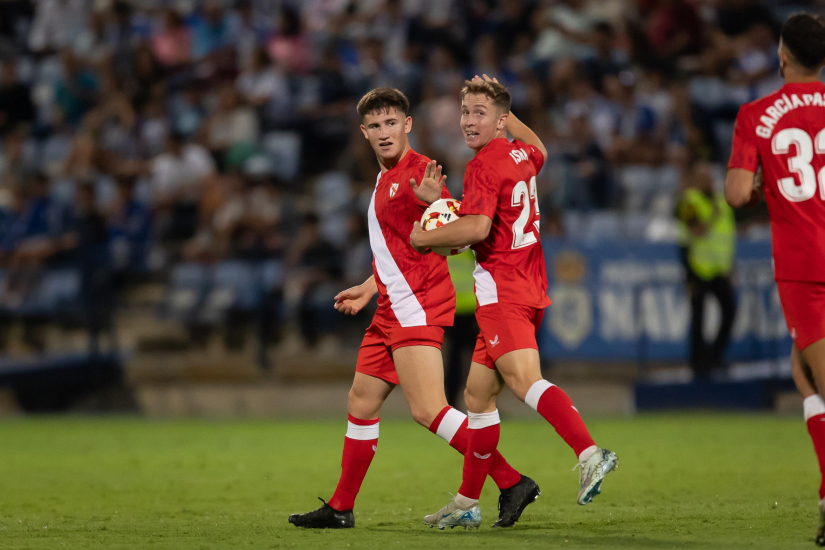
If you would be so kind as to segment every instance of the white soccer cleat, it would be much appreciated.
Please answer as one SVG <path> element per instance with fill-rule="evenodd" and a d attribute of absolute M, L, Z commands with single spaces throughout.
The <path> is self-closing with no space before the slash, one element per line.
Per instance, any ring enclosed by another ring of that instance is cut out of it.
<path fill-rule="evenodd" d="M 815 541 L 816 545 L 821 547 L 825 546 L 825 498 L 819 501 L 818 509 L 819 511 L 819 525 Z"/>
<path fill-rule="evenodd" d="M 466 528 L 464 529 L 477 528 L 481 525 L 481 514 L 479 506 L 476 503 L 467 509 L 461 508 L 453 498 L 451 501 L 436 513 L 431 515 L 425 516 L 424 520 L 427 525 L 443 530 L 448 527 L 452 528 L 459 526 Z"/>
<path fill-rule="evenodd" d="M 580 490 L 578 494 L 577 503 L 580 505 L 586 505 L 597 495 L 601 493 L 601 485 L 604 478 L 607 474 L 618 467 L 618 458 L 615 452 L 605 449 L 597 448 L 597 450 L 587 459 L 578 463 L 574 470 L 581 467 L 580 476 Z"/>

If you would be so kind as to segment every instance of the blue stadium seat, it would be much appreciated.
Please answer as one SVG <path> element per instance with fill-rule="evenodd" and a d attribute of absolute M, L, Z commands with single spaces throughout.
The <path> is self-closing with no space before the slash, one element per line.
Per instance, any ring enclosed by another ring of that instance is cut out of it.
<path fill-rule="evenodd" d="M 280 179 L 288 181 L 294 180 L 298 173 L 301 154 L 301 141 L 300 136 L 294 132 L 275 131 L 264 135 L 262 141 L 263 148 L 272 159 L 275 173 Z"/>
<path fill-rule="evenodd" d="M 260 265 L 261 277 L 261 283 L 265 292 L 270 292 L 274 290 L 279 289 L 284 285 L 286 274 L 286 270 L 283 261 L 277 260 L 269 260 Z"/>
<path fill-rule="evenodd" d="M 37 286 L 14 313 L 23 316 L 59 316 L 76 310 L 80 305 L 81 283 L 81 274 L 79 270 L 73 269 L 57 269 L 43 272 Z"/>
<path fill-rule="evenodd" d="M 261 283 L 260 272 L 254 268 L 251 263 L 240 261 L 227 261 L 215 266 L 212 271 L 209 289 L 198 317 L 200 321 L 209 324 L 219 323 L 224 320 L 227 312 L 231 310 L 246 312 L 254 311 L 257 307 L 261 298 Z"/>
<path fill-rule="evenodd" d="M 171 275 L 169 290 L 164 307 L 165 316 L 184 322 L 191 321 L 202 303 L 207 292 L 209 281 L 208 271 L 206 267 L 198 264 L 180 264 L 175 267 Z"/>

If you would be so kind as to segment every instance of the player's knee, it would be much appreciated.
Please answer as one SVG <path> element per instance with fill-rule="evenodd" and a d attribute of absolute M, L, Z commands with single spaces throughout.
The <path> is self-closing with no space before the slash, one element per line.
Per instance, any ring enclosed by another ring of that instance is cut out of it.
<path fill-rule="evenodd" d="M 414 421 L 422 426 L 429 428 L 439 411 L 433 412 L 425 408 L 417 407 L 415 408 L 411 408 L 411 413 Z"/>
<path fill-rule="evenodd" d="M 464 391 L 464 398 L 467 409 L 472 412 L 482 412 L 487 410 L 494 403 L 496 395 L 482 388 L 468 385 Z"/>
<path fill-rule="evenodd" d="M 508 385 L 511 389 L 515 397 L 524 403 L 527 394 L 529 390 L 536 381 L 533 377 L 516 375 L 507 380 Z"/>
<path fill-rule="evenodd" d="M 378 400 L 355 387 L 352 387 L 348 395 L 348 413 L 358 418 L 366 419 L 375 417 L 380 410 L 381 404 Z"/>

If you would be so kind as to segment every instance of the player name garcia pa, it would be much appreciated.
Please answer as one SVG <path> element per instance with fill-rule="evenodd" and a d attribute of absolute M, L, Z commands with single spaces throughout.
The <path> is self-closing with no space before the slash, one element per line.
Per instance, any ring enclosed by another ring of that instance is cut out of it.
<path fill-rule="evenodd" d="M 817 92 L 812 94 L 792 94 L 782 94 L 782 97 L 777 99 L 773 104 L 765 109 L 765 114 L 760 117 L 761 124 L 756 127 L 755 131 L 758 136 L 764 138 L 770 138 L 774 127 L 783 116 L 790 111 L 799 107 L 810 106 L 818 106 L 825 107 L 825 102 L 821 93 Z"/>

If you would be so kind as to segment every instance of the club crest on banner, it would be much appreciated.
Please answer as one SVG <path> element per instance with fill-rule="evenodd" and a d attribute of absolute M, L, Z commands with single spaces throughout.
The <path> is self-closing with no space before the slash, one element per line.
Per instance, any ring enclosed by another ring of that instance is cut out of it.
<path fill-rule="evenodd" d="M 571 349 L 577 348 L 586 338 L 590 333 L 593 327 L 593 308 L 590 294 L 583 285 L 587 270 L 587 262 L 583 256 L 575 252 L 560 252 L 553 260 L 553 266 L 556 284 L 551 290 L 550 295 L 553 305 L 550 309 L 549 329 L 562 345 Z"/>

